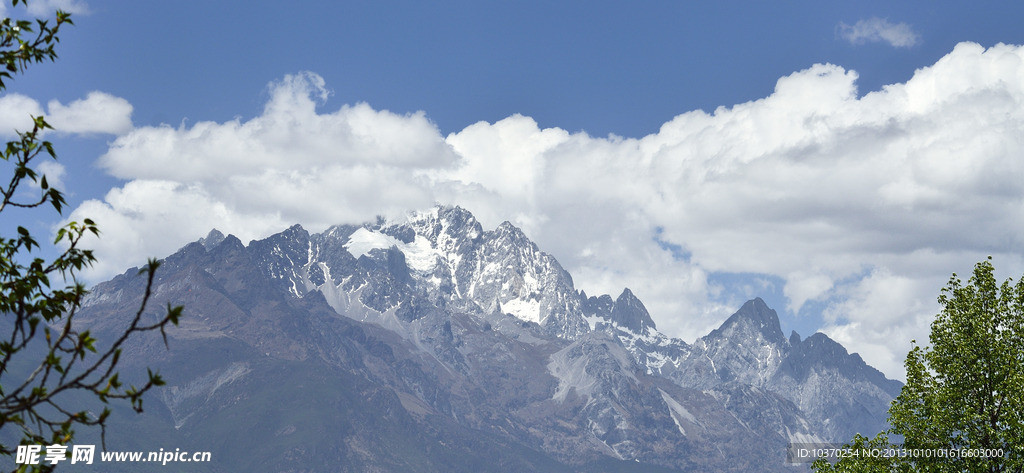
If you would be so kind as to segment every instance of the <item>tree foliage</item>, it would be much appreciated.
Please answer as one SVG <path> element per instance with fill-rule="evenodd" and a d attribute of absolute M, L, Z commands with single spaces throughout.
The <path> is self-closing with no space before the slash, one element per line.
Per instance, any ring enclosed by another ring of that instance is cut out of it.
<path fill-rule="evenodd" d="M 961 452 L 1003 452 L 1003 457 L 983 458 L 944 454 L 924 458 L 905 456 L 870 464 L 863 458 L 842 459 L 833 466 L 821 460 L 814 465 L 820 471 L 1024 472 L 1024 278 L 1015 283 L 1010 278 L 999 284 L 994 275 L 994 268 L 990 259 L 978 263 L 966 285 L 954 273 L 937 298 L 942 308 L 931 324 L 930 347 L 913 346 L 906 359 L 907 383 L 889 409 L 891 429 L 872 440 L 877 447 L 890 448 L 888 435 L 903 439 L 902 451 Z M 859 435 L 851 445 L 863 445 L 867 441 Z"/>
<path fill-rule="evenodd" d="M 88 291 L 78 278 L 79 272 L 96 261 L 92 251 L 81 247 L 83 236 L 100 234 L 97 225 L 88 218 L 78 222 L 70 222 L 59 229 L 54 240 L 57 256 L 50 258 L 36 256 L 44 252 L 36 238 L 24 226 L 18 226 L 14 236 L 0 235 L 0 434 L 0 456 L 12 456 L 17 445 L 4 444 L 4 439 L 19 437 L 22 444 L 47 445 L 55 443 L 66 444 L 72 439 L 76 426 L 99 426 L 103 434 L 110 411 L 106 407 L 99 414 L 73 407 L 68 398 L 74 393 L 88 393 L 104 404 L 117 399 L 126 400 L 137 411 L 142 411 L 142 395 L 151 388 L 164 382 L 153 372 L 142 386 L 123 385 L 116 370 L 124 343 L 135 334 L 148 331 L 164 332 L 168 324 L 176 324 L 183 308 L 167 306 L 158 317 L 151 318 L 146 310 L 155 271 L 160 264 L 153 259 L 140 273 L 148 279 L 143 302 L 129 324 L 117 338 L 102 346 L 89 332 L 73 323 Z M 24 210 L 11 217 L 14 209 L 53 209 L 59 216 L 66 203 L 61 191 L 51 186 L 46 177 L 36 170 L 40 159 L 57 159 L 53 145 L 42 137 L 50 127 L 42 116 L 32 117 L 31 130 L 16 132 L 18 138 L 7 143 L 0 154 L 12 176 L 0 190 L 0 213 L 8 224 L 19 215 L 36 215 Z M 31 64 L 55 60 L 60 29 L 72 24 L 69 13 L 57 11 L 51 19 L 17 20 L 9 16 L 0 21 L 0 91 L 6 90 L 9 81 Z M 26 0 L 10 0 L 11 8 L 26 7 Z M 15 371 L 14 366 L 29 368 Z"/>

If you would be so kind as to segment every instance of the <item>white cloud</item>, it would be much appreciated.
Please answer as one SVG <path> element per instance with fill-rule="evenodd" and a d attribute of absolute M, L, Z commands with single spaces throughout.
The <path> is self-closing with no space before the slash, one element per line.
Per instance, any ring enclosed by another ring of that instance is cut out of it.
<path fill-rule="evenodd" d="M 41 176 L 45 176 L 48 184 L 50 188 L 64 189 L 64 184 L 63 180 L 66 173 L 66 168 L 61 164 L 52 160 L 47 160 L 38 164 L 35 169 Z M 41 188 L 41 182 L 36 181 L 29 184 L 34 188 Z"/>
<path fill-rule="evenodd" d="M 801 308 L 806 302 L 823 299 L 834 286 L 834 281 L 828 276 L 821 274 L 809 274 L 804 271 L 796 271 L 789 274 L 785 278 L 787 282 L 782 292 L 790 302 L 788 309 L 795 313 L 799 312 Z"/>
<path fill-rule="evenodd" d="M 102 201 L 94 200 L 86 201 L 72 212 L 68 220 L 80 221 L 87 216 L 100 224 L 101 238 L 91 245 L 101 256 L 91 270 L 94 274 L 113 275 L 133 266 L 142 266 L 148 257 L 168 254 L 167 248 L 177 248 L 183 241 L 194 240 L 215 228 L 230 228 L 232 233 L 245 241 L 272 233 L 288 226 L 280 213 L 272 209 L 261 212 L 240 212 L 211 195 L 199 186 L 182 184 L 169 181 L 138 180 L 127 183 L 124 187 L 111 190 Z"/>
<path fill-rule="evenodd" d="M 837 33 L 844 39 L 850 43 L 856 45 L 867 43 L 884 42 L 894 47 L 911 47 L 920 43 L 920 37 L 907 23 L 893 23 L 885 19 L 875 17 L 858 21 L 853 26 L 841 22 L 837 27 Z"/>
<path fill-rule="evenodd" d="M 11 138 L 15 136 L 15 131 L 23 132 L 30 131 L 33 125 L 32 117 L 37 117 L 43 115 L 43 111 L 38 102 L 27 96 L 15 93 L 10 93 L 0 97 L 0 137 L 7 138 Z"/>
<path fill-rule="evenodd" d="M 904 358 L 911 345 L 911 337 L 916 336 L 919 344 L 927 344 L 927 335 L 931 320 L 935 313 L 933 304 L 925 302 L 935 298 L 944 281 L 939 277 L 913 277 L 893 274 L 889 268 L 879 268 L 860 281 L 841 289 L 841 301 L 829 307 L 824 314 L 828 324 L 821 330 L 832 338 L 857 352 L 871 365 L 886 373 L 898 373 L 902 371 Z"/>
<path fill-rule="evenodd" d="M 0 136 L 7 138 L 15 136 L 15 131 L 28 131 L 32 125 L 31 117 L 44 116 L 47 122 L 59 133 L 86 134 L 100 133 L 111 134 L 122 134 L 132 129 L 131 115 L 133 108 L 127 100 L 103 92 L 92 91 L 83 99 L 78 99 L 65 106 L 56 100 L 51 100 L 47 106 L 48 110 L 44 112 L 41 106 L 35 99 L 16 93 L 8 94 L 0 97 Z"/>
<path fill-rule="evenodd" d="M 85 98 L 74 101 L 67 105 L 63 105 L 59 101 L 51 100 L 48 104 L 48 113 L 47 120 L 55 129 L 61 132 L 82 134 L 95 133 L 118 134 L 124 133 L 132 129 L 131 115 L 133 108 L 127 100 L 101 92 L 92 91 Z"/>
<path fill-rule="evenodd" d="M 55 100 L 49 101 L 47 114 L 36 100 L 21 94 L 13 93 L 0 96 L 0 139 L 7 140 L 16 139 L 16 132 L 30 131 L 33 125 L 32 117 L 44 116 L 47 122 L 59 133 L 88 134 L 99 133 L 116 134 L 126 132 L 132 128 L 130 117 L 132 106 L 124 99 L 101 92 L 89 92 L 85 99 L 76 100 L 65 106 Z M 64 188 L 63 181 L 66 171 L 63 165 L 50 159 L 44 152 L 34 163 L 36 171 L 46 176 L 50 187 Z M 38 189 L 40 182 L 34 182 L 29 185 Z M 50 131 L 44 131 L 40 136 L 46 138 Z"/>
<path fill-rule="evenodd" d="M 322 77 L 302 72 L 270 85 L 270 97 L 261 115 L 245 122 L 239 119 L 224 123 L 204 122 L 174 128 L 167 126 L 137 128 L 117 138 L 99 162 L 113 175 L 131 180 L 125 187 L 112 190 L 103 201 L 90 200 L 74 211 L 70 219 L 94 218 L 106 234 L 94 245 L 104 265 L 94 268 L 95 277 L 105 277 L 144 261 L 147 256 L 165 255 L 216 227 L 248 241 L 299 222 L 315 230 L 335 223 L 366 221 L 381 213 L 393 213 L 433 205 L 434 198 L 427 172 L 447 169 L 458 159 L 423 113 L 401 115 L 375 110 L 365 104 L 344 107 L 332 113 L 318 113 L 315 106 L 327 96 Z"/>
<path fill-rule="evenodd" d="M 811 300 L 824 304 L 828 333 L 892 376 L 899 376 L 908 340 L 925 340 L 938 289 L 952 271 L 966 273 L 974 262 L 993 254 L 999 267 L 1019 276 L 1024 266 L 1024 207 L 1024 110 L 1024 47 L 998 45 L 989 49 L 964 42 L 934 65 L 918 70 L 912 79 L 858 97 L 855 72 L 833 65 L 817 65 L 781 78 L 770 97 L 709 112 L 693 111 L 674 117 L 656 133 L 641 138 L 593 137 L 556 128 L 541 129 L 532 118 L 516 115 L 494 123 L 479 122 L 444 138 L 422 113 L 400 115 L 358 104 L 330 112 L 317 112 L 327 93 L 321 78 L 305 72 L 271 85 L 270 99 L 262 114 L 247 121 L 139 128 L 119 137 L 100 161 L 110 172 L 131 182 L 100 201 L 86 202 L 72 216 L 94 216 L 106 233 L 97 246 L 100 261 L 112 261 L 93 275 L 102 278 L 150 256 L 164 255 L 214 227 L 252 239 L 297 222 L 315 228 L 448 201 L 470 208 L 487 227 L 506 219 L 521 225 L 542 248 L 556 256 L 583 290 L 616 294 L 627 285 L 645 302 L 662 330 L 689 340 L 707 332 L 734 310 L 708 277 L 717 272 L 772 275 L 785 281 L 782 289 L 794 310 Z"/>
<path fill-rule="evenodd" d="M 113 175 L 128 179 L 166 179 L 209 182 L 273 173 L 290 176 L 294 170 L 309 174 L 311 170 L 333 169 L 337 167 L 386 170 L 401 169 L 413 170 L 443 168 L 455 162 L 455 156 L 423 113 L 401 115 L 375 110 L 365 104 L 343 107 L 334 113 L 318 114 L 314 98 L 324 98 L 323 79 L 311 73 L 301 73 L 271 85 L 270 98 L 261 116 L 244 122 L 238 119 L 226 123 L 200 122 L 188 127 L 183 124 L 177 128 L 166 126 L 140 128 L 118 138 L 99 162 Z"/>

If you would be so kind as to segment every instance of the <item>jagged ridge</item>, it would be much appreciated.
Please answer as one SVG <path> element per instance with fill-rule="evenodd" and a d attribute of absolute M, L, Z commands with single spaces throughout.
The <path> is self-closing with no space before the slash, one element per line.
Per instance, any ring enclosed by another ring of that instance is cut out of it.
<path fill-rule="evenodd" d="M 845 440 L 850 426 L 868 429 L 884 421 L 884 404 L 898 387 L 823 335 L 784 338 L 776 314 L 760 298 L 748 302 L 719 328 L 691 345 L 660 333 L 640 299 L 627 288 L 618 296 L 590 296 L 574 288 L 571 276 L 508 221 L 487 232 L 468 211 L 457 207 L 440 207 L 396 221 L 381 220 L 360 226 L 337 226 L 315 235 L 298 226 L 248 245 L 216 231 L 167 258 L 159 296 L 186 303 L 196 315 L 171 337 L 204 347 L 216 342 L 249 347 L 260 357 L 321 365 L 355 374 L 381 391 L 366 405 L 406 411 L 410 429 L 426 429 L 441 418 L 452 429 L 475 429 L 571 466 L 603 459 L 637 461 L 646 468 L 782 471 L 781 447 L 786 441 Z M 209 401 L 258 374 L 259 358 L 210 360 L 213 371 L 186 374 L 177 392 L 191 394 L 166 400 L 182 430 L 219 411 Z M 127 274 L 97 287 L 86 305 L 85 316 L 130 309 L 132 283 Z M 747 463 L 732 461 L 741 452 L 751 458 Z M 875 424 L 851 422 L 856 415 Z M 215 384 L 217 392 L 197 392 Z M 98 325 L 114 319 L 96 316 Z"/>

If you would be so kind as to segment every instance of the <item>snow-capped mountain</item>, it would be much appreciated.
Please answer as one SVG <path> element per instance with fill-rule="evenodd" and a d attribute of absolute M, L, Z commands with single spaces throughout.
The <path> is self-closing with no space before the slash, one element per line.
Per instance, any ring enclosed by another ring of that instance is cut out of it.
<path fill-rule="evenodd" d="M 758 298 L 747 303 L 719 328 L 692 344 L 662 334 L 639 298 L 626 287 L 619 296 L 590 296 L 574 287 L 570 274 L 508 221 L 488 231 L 469 212 L 457 207 L 439 207 L 400 219 L 333 227 L 314 235 L 299 226 L 248 244 L 216 231 L 168 257 L 158 275 L 157 298 L 185 305 L 188 315 L 170 335 L 172 350 L 164 353 L 159 339 L 141 339 L 132 345 L 129 366 L 161 366 L 171 386 L 146 403 L 157 405 L 153 428 L 124 442 L 175 432 L 234 452 L 234 448 L 212 437 L 231 430 L 265 446 L 256 457 L 237 461 L 258 471 L 322 471 L 325 464 L 335 471 L 574 471 L 587 470 L 646 471 L 790 471 L 784 462 L 786 442 L 839 441 L 884 425 L 886 404 L 900 387 L 823 335 L 783 337 L 777 315 Z M 111 330 L 138 306 L 142 282 L 131 271 L 94 288 L 80 317 L 99 331 Z M 239 419 L 239 412 L 262 413 Z"/>
<path fill-rule="evenodd" d="M 427 310 L 441 310 L 450 304 L 461 306 L 470 303 L 484 312 L 502 312 L 541 326 L 551 335 L 573 339 L 588 331 L 571 277 L 553 257 L 541 251 L 518 228 L 507 222 L 486 232 L 469 212 L 458 207 L 439 207 L 427 212 L 412 214 L 403 222 L 379 221 L 372 225 L 332 227 L 322 234 L 311 235 L 299 226 L 252 244 L 262 259 L 260 266 L 280 287 L 300 298 L 310 291 L 320 291 L 338 312 L 357 310 L 352 304 L 361 304 L 375 313 L 366 316 L 413 320 Z"/>

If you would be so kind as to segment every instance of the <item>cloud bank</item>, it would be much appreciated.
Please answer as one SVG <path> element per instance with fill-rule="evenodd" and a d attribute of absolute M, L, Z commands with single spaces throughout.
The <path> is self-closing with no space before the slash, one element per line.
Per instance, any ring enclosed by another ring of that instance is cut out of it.
<path fill-rule="evenodd" d="M 313 229 L 441 203 L 455 203 L 470 209 L 489 227 L 509 219 L 560 260 L 583 290 L 616 294 L 627 285 L 644 300 L 662 331 L 691 341 L 716 326 L 740 303 L 711 281 L 714 274 L 745 273 L 780 279 L 793 313 L 811 301 L 823 306 L 827 333 L 891 376 L 902 377 L 902 362 L 911 338 L 925 340 L 938 291 L 953 270 L 963 273 L 988 254 L 1012 275 L 1024 271 L 1024 179 L 1024 48 L 1001 44 L 989 49 L 966 42 L 907 81 L 859 96 L 856 72 L 820 64 L 779 79 L 771 96 L 735 106 L 683 113 L 642 138 L 600 137 L 541 127 L 528 116 L 515 115 L 494 123 L 480 122 L 444 137 L 423 113 L 397 114 L 357 103 L 324 113 L 327 85 L 314 73 L 300 73 L 271 84 L 268 102 L 259 117 L 220 123 L 135 128 L 119 136 L 99 162 L 108 172 L 129 181 L 100 200 L 85 202 L 70 218 L 94 217 L 105 233 L 94 245 L 101 262 L 92 277 L 107 277 L 154 255 L 164 255 L 216 227 L 248 241 L 299 222 Z"/>
<path fill-rule="evenodd" d="M 897 48 L 907 48 L 919 44 L 921 38 L 907 23 L 893 23 L 883 18 L 871 18 L 869 19 L 861 20 L 852 25 L 840 23 L 837 28 L 837 34 L 850 43 L 854 45 L 869 43 L 883 42 Z"/>

